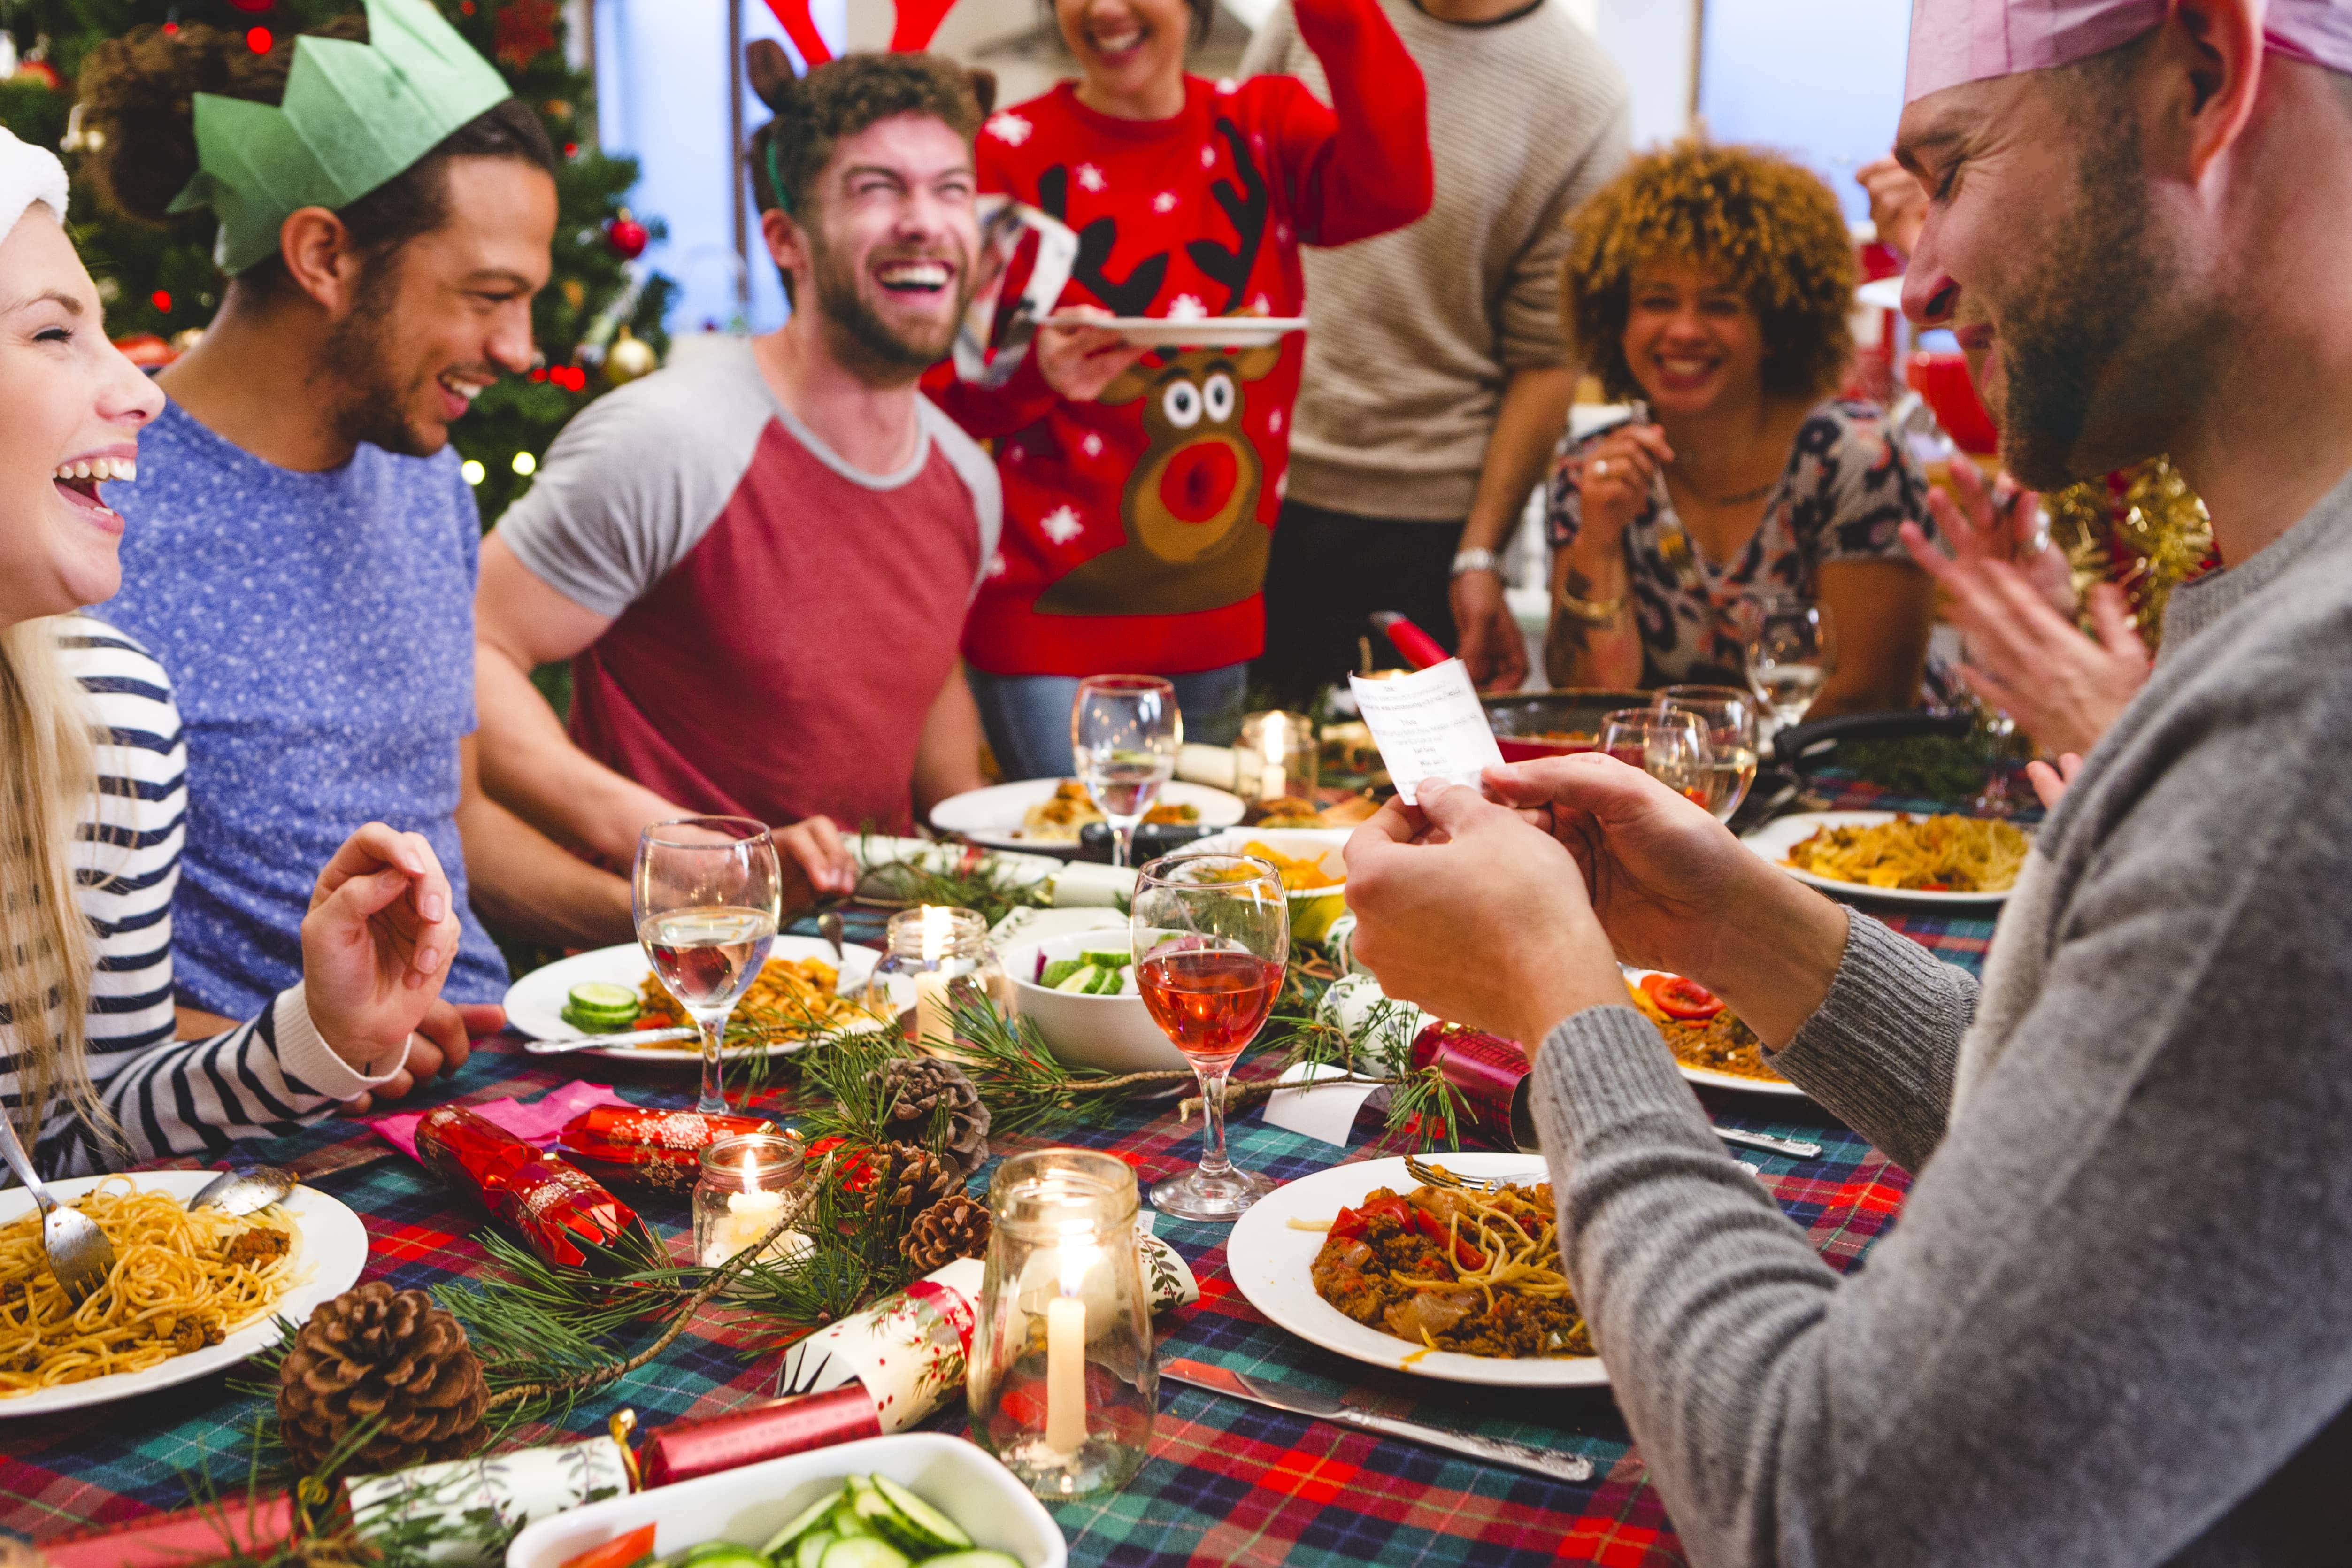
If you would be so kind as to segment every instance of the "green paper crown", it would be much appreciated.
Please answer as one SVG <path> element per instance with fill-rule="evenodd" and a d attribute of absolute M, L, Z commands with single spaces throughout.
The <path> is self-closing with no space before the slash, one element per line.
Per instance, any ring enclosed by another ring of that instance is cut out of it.
<path fill-rule="evenodd" d="M 221 220 L 214 258 L 232 277 L 277 252 L 284 219 L 302 206 L 343 207 L 404 172 L 449 134 L 511 95 L 504 80 L 425 0 L 366 0 L 369 43 L 300 36 L 280 106 L 200 92 L 193 97 L 199 171 L 169 206 L 172 213 L 211 207 Z"/>

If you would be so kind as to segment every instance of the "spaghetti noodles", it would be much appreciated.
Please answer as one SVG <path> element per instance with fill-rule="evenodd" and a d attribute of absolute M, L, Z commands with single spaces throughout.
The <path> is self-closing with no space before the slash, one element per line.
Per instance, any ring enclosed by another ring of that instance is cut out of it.
<path fill-rule="evenodd" d="M 220 1340 L 269 1312 L 296 1282 L 297 1221 L 276 1205 L 251 1215 L 231 1216 L 215 1210 L 192 1211 L 168 1192 L 134 1190 L 130 1178 L 114 1175 L 73 1204 L 105 1233 L 117 1257 L 107 1284 L 76 1304 L 54 1278 L 43 1247 L 38 1210 L 0 1228 L 0 1399 L 118 1373 L 142 1371 Z"/>
<path fill-rule="evenodd" d="M 1868 826 L 1822 827 L 1790 849 L 1787 863 L 1819 877 L 1880 889 L 1962 892 L 2003 892 L 2013 886 L 2031 844 L 2025 835 L 2008 822 L 1941 814 L 1921 819 L 1900 814 L 1889 822 Z"/>

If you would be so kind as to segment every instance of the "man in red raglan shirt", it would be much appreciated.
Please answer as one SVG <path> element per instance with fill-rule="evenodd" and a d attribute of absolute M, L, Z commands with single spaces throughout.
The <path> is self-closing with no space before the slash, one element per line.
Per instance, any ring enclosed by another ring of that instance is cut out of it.
<path fill-rule="evenodd" d="M 1135 352 L 1108 331 L 1048 331 L 1006 385 L 991 391 L 933 374 L 933 395 L 973 436 L 992 439 L 1005 498 L 1005 533 L 967 622 L 963 648 L 992 746 L 1010 777 L 1066 774 L 1071 769 L 1067 713 L 1080 677 L 1117 669 L 1172 677 L 1193 738 L 1213 738 L 1238 710 L 1248 662 L 1264 646 L 1260 584 L 1286 466 L 1288 426 L 1303 351 L 1297 335 L 1265 349 Z M 1076 232 L 1079 250 L 1062 307 L 1123 316 L 1298 315 L 1305 300 L 1298 246 L 1349 244 L 1414 221 L 1432 195 L 1423 77 L 1373 0 L 1299 0 L 1298 28 L 1328 71 L 1333 109 L 1286 76 L 1212 83 L 1182 72 L 1186 31 L 1205 22 L 1210 0 L 1056 0 L 1056 16 L 1083 78 L 989 117 L 976 144 L 981 187 L 1039 207 Z"/>

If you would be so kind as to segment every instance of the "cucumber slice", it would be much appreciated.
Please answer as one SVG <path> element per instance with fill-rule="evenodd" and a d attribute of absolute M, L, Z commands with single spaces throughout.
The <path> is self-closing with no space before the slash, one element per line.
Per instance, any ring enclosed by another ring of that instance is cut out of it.
<path fill-rule="evenodd" d="M 1063 981 L 1085 966 L 1083 961 L 1073 959 L 1061 959 L 1049 962 L 1036 983 L 1045 989 L 1058 989 Z"/>
<path fill-rule="evenodd" d="M 1095 978 L 1099 972 L 1094 966 L 1082 964 L 1053 988 L 1060 992 L 1076 994 L 1087 994 L 1092 991 Z"/>
<path fill-rule="evenodd" d="M 907 1488 L 884 1476 L 872 1477 L 875 1492 L 896 1510 L 912 1532 L 923 1537 L 925 1553 L 970 1549 L 973 1544 L 971 1537 L 950 1519 Z"/>
<path fill-rule="evenodd" d="M 818 1527 L 844 1498 L 846 1489 L 842 1487 L 828 1494 L 805 1509 L 775 1532 L 761 1549 L 763 1555 L 772 1558 L 781 1551 Z"/>
<path fill-rule="evenodd" d="M 1098 951 L 1087 950 L 1080 952 L 1079 962 L 1113 969 L 1124 968 L 1133 963 L 1131 952 L 1124 950 L 1113 951 L 1109 950 Z"/>
<path fill-rule="evenodd" d="M 911 1559 L 884 1540 L 869 1536 L 844 1538 L 828 1547 L 820 1562 L 820 1568 L 911 1568 Z"/>
<path fill-rule="evenodd" d="M 840 1538 L 872 1536 L 877 1532 L 856 1514 L 854 1496 L 845 1488 L 827 1519 L 825 1526 Z"/>
<path fill-rule="evenodd" d="M 613 983 L 589 982 L 572 987 L 568 994 L 568 1000 L 591 1011 L 635 1010 L 639 1005 L 638 994 L 628 987 Z"/>
<path fill-rule="evenodd" d="M 703 1543 L 669 1561 L 672 1568 L 772 1568 L 769 1560 L 751 1548 L 730 1542 L 715 1542 Z"/>
<path fill-rule="evenodd" d="M 803 1534 L 797 1543 L 789 1568 L 819 1568 L 825 1551 L 834 1543 L 843 1538 L 830 1529 L 817 1529 Z M 775 1562 L 775 1568 L 787 1568 L 785 1562 L 779 1557 Z"/>
<path fill-rule="evenodd" d="M 1124 972 L 1115 968 L 1108 969 L 1097 967 L 1091 971 L 1094 978 L 1088 988 L 1088 994 L 1097 995 L 1114 994 L 1119 991 Z"/>
<path fill-rule="evenodd" d="M 928 1558 L 921 1563 L 921 1568 L 1026 1568 L 1020 1560 L 1007 1553 L 989 1549 L 971 1549 Z"/>

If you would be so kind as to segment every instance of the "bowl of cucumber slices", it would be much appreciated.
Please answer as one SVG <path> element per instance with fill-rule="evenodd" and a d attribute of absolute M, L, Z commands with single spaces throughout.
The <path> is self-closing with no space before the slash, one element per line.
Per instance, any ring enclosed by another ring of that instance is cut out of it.
<path fill-rule="evenodd" d="M 1034 1023 L 1046 1046 L 1066 1064 L 1116 1073 L 1186 1068 L 1188 1065 L 1150 1016 L 1136 986 L 1129 933 L 1122 929 L 1040 938 L 1009 946 L 999 957 L 1013 984 L 1018 1012 Z"/>
<path fill-rule="evenodd" d="M 533 1522 L 518 1535 L 507 1552 L 507 1568 L 1066 1568 L 1066 1542 L 1051 1517 L 1012 1473 L 971 1442 L 941 1434 L 910 1432 L 795 1455 L 595 1503 Z"/>

